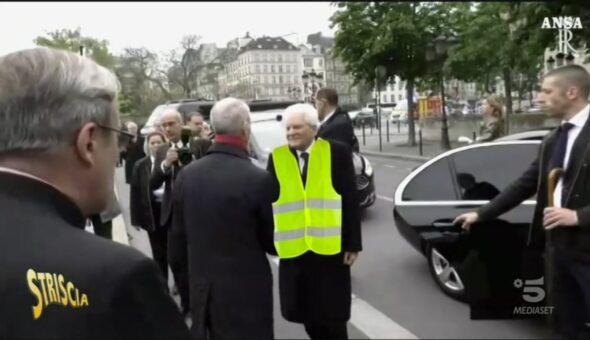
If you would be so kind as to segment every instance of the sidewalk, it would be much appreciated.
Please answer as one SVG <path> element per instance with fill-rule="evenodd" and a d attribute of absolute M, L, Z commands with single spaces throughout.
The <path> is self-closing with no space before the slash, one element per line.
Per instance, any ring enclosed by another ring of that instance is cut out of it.
<path fill-rule="evenodd" d="M 402 124 L 399 133 L 396 125 L 390 126 L 389 137 L 389 142 L 384 124 L 381 137 L 381 152 L 379 146 L 379 134 L 378 130 L 373 129 L 372 134 L 370 129 L 365 128 L 365 137 L 363 137 L 362 129 L 354 129 L 359 142 L 361 153 L 366 155 L 373 156 L 404 159 L 423 162 L 443 152 L 440 141 L 423 141 L 422 146 L 422 156 L 420 153 L 418 134 L 416 132 L 416 146 L 412 147 L 408 145 L 407 127 Z M 454 148 L 465 145 L 461 143 L 451 141 L 451 148 Z"/>

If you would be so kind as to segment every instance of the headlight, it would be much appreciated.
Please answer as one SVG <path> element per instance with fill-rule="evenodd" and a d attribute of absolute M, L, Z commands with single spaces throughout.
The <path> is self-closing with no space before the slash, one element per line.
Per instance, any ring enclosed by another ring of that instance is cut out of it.
<path fill-rule="evenodd" d="M 364 166 L 365 164 L 364 170 L 365 174 L 370 177 L 373 173 L 373 169 L 368 159 L 364 157 L 363 156 Z"/>

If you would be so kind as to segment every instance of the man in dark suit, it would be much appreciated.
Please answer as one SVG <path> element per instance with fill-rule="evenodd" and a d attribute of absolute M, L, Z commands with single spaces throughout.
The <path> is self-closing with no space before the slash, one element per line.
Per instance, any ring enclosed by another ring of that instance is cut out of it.
<path fill-rule="evenodd" d="M 272 275 L 266 253 L 274 254 L 272 213 L 269 188 L 270 178 L 267 172 L 258 168 L 250 162 L 247 149 L 250 132 L 249 108 L 243 101 L 233 98 L 226 98 L 215 104 L 211 111 L 212 123 L 217 134 L 215 141 L 205 158 L 191 164 L 182 170 L 175 184 L 174 201 L 173 228 L 180 234 L 185 235 L 190 252 L 190 273 L 193 331 L 194 336 L 201 338 L 208 334 L 211 339 L 273 339 L 273 316 Z"/>
<path fill-rule="evenodd" d="M 149 155 L 138 161 L 134 167 L 132 181 L 130 188 L 130 202 L 131 224 L 135 227 L 141 228 L 147 231 L 152 251 L 153 258 L 160 268 L 166 282 L 168 282 L 167 236 L 167 230 L 161 226 L 160 221 L 162 199 L 164 192 L 164 186 L 152 190 L 149 185 L 149 180 L 154 168 L 155 155 L 160 146 L 165 143 L 165 139 L 164 135 L 158 132 L 153 132 L 147 136 L 148 150 Z"/>
<path fill-rule="evenodd" d="M 132 180 L 132 172 L 134 164 L 140 159 L 146 156 L 144 150 L 145 142 L 144 138 L 138 135 L 138 126 L 133 122 L 128 122 L 126 125 L 128 132 L 133 135 L 133 138 L 127 146 L 124 153 L 125 165 L 125 175 L 126 183 L 130 184 Z"/>
<path fill-rule="evenodd" d="M 188 114 L 186 120 L 186 124 L 191 130 L 193 134 L 193 146 L 197 159 L 205 155 L 212 143 L 208 135 L 204 133 L 203 127 L 205 122 L 202 113 L 196 111 Z"/>
<path fill-rule="evenodd" d="M 544 76 L 539 100 L 553 116 L 562 120 L 560 127 L 550 133 L 543 141 L 538 157 L 524 174 L 488 204 L 476 211 L 458 216 L 455 222 L 461 223 L 463 228 L 468 230 L 472 224 L 492 220 L 513 208 L 537 192 L 537 204 L 533 221 L 529 234 L 529 245 L 538 248 L 545 247 L 546 273 L 549 295 L 550 306 L 554 308 L 553 313 L 556 329 L 561 337 L 569 339 L 590 339 L 590 217 L 590 172 L 590 122 L 588 118 L 590 107 L 588 100 L 590 93 L 590 75 L 583 67 L 576 65 L 569 65 L 551 71 Z M 548 192 L 547 180 L 549 173 L 556 168 L 565 168 L 565 175 L 559 179 L 553 197 L 555 206 L 548 206 Z"/>
<path fill-rule="evenodd" d="M 190 309 L 189 289 L 188 280 L 188 269 L 186 265 L 186 245 L 184 239 L 172 232 L 171 226 L 173 213 L 172 202 L 173 189 L 175 186 L 175 181 L 181 169 L 189 163 L 183 165 L 179 155 L 179 150 L 186 147 L 181 140 L 182 126 L 182 117 L 180 113 L 174 110 L 169 110 L 163 114 L 159 124 L 169 142 L 160 147 L 156 153 L 154 161 L 154 168 L 151 174 L 149 185 L 152 191 L 164 185 L 164 193 L 161 206 L 160 224 L 168 231 L 168 259 L 181 300 L 181 306 L 185 315 L 187 315 Z M 188 147 L 192 154 L 192 159 L 194 160 L 201 156 L 197 151 L 198 149 L 191 137 Z"/>
<path fill-rule="evenodd" d="M 350 267 L 362 249 L 359 206 L 355 185 L 351 151 L 348 146 L 338 142 L 315 139 L 318 122 L 317 111 L 309 104 L 296 104 L 286 109 L 284 117 L 287 130 L 288 150 L 285 145 L 275 150 L 269 158 L 268 170 L 272 177 L 272 195 L 275 225 L 275 246 L 280 257 L 279 282 L 282 316 L 292 322 L 303 323 L 310 339 L 347 339 L 347 322 L 350 318 L 351 302 L 351 286 Z M 299 195 L 296 197 L 312 197 L 305 206 L 316 205 L 328 195 L 331 199 L 326 199 L 327 205 L 322 209 L 306 209 L 292 211 L 294 199 L 284 195 Z M 294 172 L 298 178 L 294 178 L 276 169 Z M 297 237 L 283 245 L 282 237 Z M 287 208 L 289 215 L 283 215 L 282 208 Z M 295 242 L 299 243 L 296 249 L 289 249 Z M 282 161 L 275 160 L 280 151 Z M 293 227 L 306 228 L 293 231 Z M 302 218 L 297 219 L 293 213 Z M 317 197 L 318 191 L 322 197 Z M 330 249 L 324 249 L 321 244 Z M 320 228 L 326 225 L 331 227 Z"/>
<path fill-rule="evenodd" d="M 155 263 L 134 249 L 93 235 L 84 231 L 86 217 L 104 210 L 114 187 L 114 169 L 118 155 L 117 138 L 120 146 L 126 140 L 118 128 L 120 118 L 116 108 L 117 79 L 110 71 L 75 53 L 45 48 L 35 48 L 12 53 L 0 58 L 0 186 L 0 240 L 2 277 L 0 283 L 0 338 L 171 338 L 188 336 L 188 330 L 173 301 L 164 289 L 164 285 Z"/>
<path fill-rule="evenodd" d="M 349 146 L 353 152 L 359 152 L 359 144 L 354 132 L 353 122 L 347 112 L 341 109 L 338 105 L 338 95 L 336 90 L 331 88 L 322 88 L 316 92 L 315 103 L 320 122 L 320 127 L 317 133 L 319 137 L 324 139 L 338 141 Z"/>

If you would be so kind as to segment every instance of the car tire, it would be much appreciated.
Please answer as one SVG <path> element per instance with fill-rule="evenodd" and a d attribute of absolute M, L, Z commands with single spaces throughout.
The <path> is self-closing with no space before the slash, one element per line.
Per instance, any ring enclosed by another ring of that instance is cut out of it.
<path fill-rule="evenodd" d="M 463 302 L 467 301 L 464 284 L 459 274 L 460 261 L 455 261 L 451 259 L 447 259 L 436 247 L 428 247 L 427 256 L 429 270 L 432 277 L 435 282 L 446 295 L 456 300 Z"/>

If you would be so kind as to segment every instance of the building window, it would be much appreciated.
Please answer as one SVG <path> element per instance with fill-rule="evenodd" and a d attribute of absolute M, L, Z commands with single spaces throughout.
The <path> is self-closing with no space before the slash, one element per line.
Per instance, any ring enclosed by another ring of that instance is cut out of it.
<path fill-rule="evenodd" d="M 275 66 L 274 65 L 270 65 L 270 72 L 273 73 L 275 72 Z"/>
<path fill-rule="evenodd" d="M 281 59 L 283 59 L 281 54 L 280 54 L 277 56 L 278 62 L 282 62 L 283 60 Z"/>
<path fill-rule="evenodd" d="M 291 73 L 291 65 L 288 64 L 284 67 L 286 67 L 286 73 Z"/>
<path fill-rule="evenodd" d="M 278 71 L 279 73 L 283 73 L 283 66 L 282 65 L 278 65 Z"/>
<path fill-rule="evenodd" d="M 279 84 L 278 79 L 278 78 L 275 74 L 274 79 L 274 84 Z"/>
<path fill-rule="evenodd" d="M 313 66 L 313 59 L 307 58 L 305 58 L 304 61 L 304 67 L 308 68 L 312 68 Z"/>
<path fill-rule="evenodd" d="M 319 59 L 319 67 L 321 68 L 325 67 L 323 65 L 323 60 L 321 59 Z"/>
<path fill-rule="evenodd" d="M 402 99 L 402 95 L 400 95 L 402 94 L 398 95 L 398 100 L 401 101 Z"/>
<path fill-rule="evenodd" d="M 390 96 L 390 102 L 393 103 L 395 102 L 395 97 L 392 93 Z"/>
<path fill-rule="evenodd" d="M 268 66 L 269 65 L 265 64 L 263 66 L 263 71 L 264 73 L 268 73 Z"/>
<path fill-rule="evenodd" d="M 256 65 L 255 68 L 255 70 L 257 74 L 260 73 L 260 65 Z"/>
<path fill-rule="evenodd" d="M 299 82 L 299 77 L 297 76 L 293 76 L 293 83 L 296 84 Z"/>

